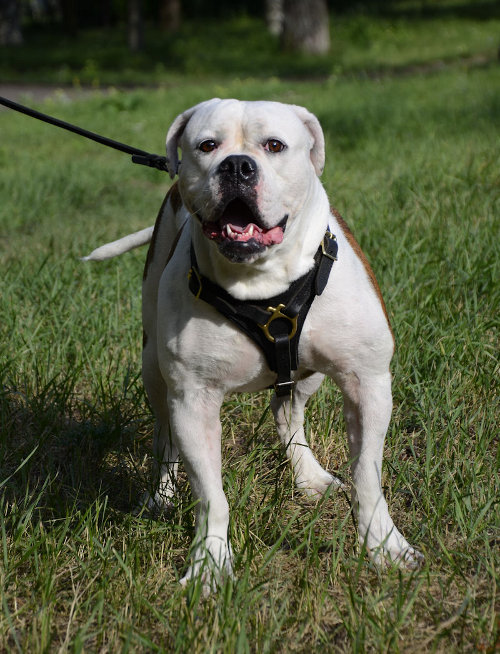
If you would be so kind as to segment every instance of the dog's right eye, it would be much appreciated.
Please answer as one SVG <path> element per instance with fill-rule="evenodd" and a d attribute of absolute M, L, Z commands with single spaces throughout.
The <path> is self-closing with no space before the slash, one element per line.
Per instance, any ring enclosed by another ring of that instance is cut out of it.
<path fill-rule="evenodd" d="M 206 153 L 212 152 L 214 150 L 218 147 L 217 143 L 213 140 L 208 139 L 208 140 L 203 141 L 198 145 L 198 149 L 203 152 Z"/>

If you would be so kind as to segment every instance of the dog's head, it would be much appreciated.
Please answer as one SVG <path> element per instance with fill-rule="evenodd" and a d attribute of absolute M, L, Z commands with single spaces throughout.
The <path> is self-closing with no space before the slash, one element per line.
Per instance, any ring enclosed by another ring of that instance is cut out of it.
<path fill-rule="evenodd" d="M 215 243 L 222 254 L 232 262 L 251 262 L 264 255 L 273 246 L 282 242 L 287 226 L 300 211 L 311 191 L 311 185 L 322 172 L 324 164 L 324 137 L 319 122 L 315 116 L 302 107 L 271 102 L 247 102 L 213 99 L 190 108 L 175 119 L 167 134 L 167 153 L 169 172 L 173 178 L 179 166 L 178 147 L 182 152 L 182 163 L 179 170 L 179 189 L 186 207 L 200 221 L 205 237 Z"/>

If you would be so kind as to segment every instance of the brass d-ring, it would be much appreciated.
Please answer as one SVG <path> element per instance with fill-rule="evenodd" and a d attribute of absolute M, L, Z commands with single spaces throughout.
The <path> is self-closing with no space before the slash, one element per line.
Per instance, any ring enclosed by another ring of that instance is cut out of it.
<path fill-rule="evenodd" d="M 263 331 L 266 337 L 269 341 L 274 343 L 275 339 L 269 331 L 269 327 L 271 323 L 275 320 L 280 318 L 288 320 L 291 324 L 292 328 L 288 336 L 288 340 L 292 339 L 296 333 L 297 329 L 297 322 L 298 316 L 290 317 L 281 311 L 285 308 L 285 304 L 280 304 L 276 307 L 268 307 L 267 309 L 271 314 L 271 315 L 265 324 L 257 324 Z"/>

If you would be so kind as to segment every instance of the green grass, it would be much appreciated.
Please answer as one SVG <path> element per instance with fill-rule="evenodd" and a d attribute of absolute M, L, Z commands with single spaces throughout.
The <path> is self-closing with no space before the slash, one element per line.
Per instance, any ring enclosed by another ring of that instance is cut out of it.
<path fill-rule="evenodd" d="M 150 224 L 170 183 L 165 174 L 130 164 L 128 157 L 16 114 L 0 112 L 0 256 L 2 271 L 0 302 L 0 651 L 37 652 L 365 652 L 492 652 L 498 640 L 499 492 L 498 420 L 499 212 L 500 180 L 500 74 L 498 69 L 454 69 L 431 75 L 375 79 L 330 79 L 322 83 L 221 77 L 155 90 L 97 95 L 69 104 L 54 97 L 41 110 L 160 154 L 169 123 L 180 110 L 211 95 L 274 99 L 306 105 L 320 117 L 327 138 L 327 165 L 323 179 L 333 203 L 350 223 L 375 269 L 387 303 L 398 345 L 393 367 L 394 412 L 387 440 L 383 483 L 396 524 L 427 556 L 422 569 L 410 574 L 377 571 L 359 551 L 348 497 L 338 492 L 315 505 L 297 493 L 270 418 L 267 393 L 228 398 L 223 410 L 224 482 L 231 509 L 231 537 L 236 556 L 236 580 L 225 584 L 219 595 L 203 600 L 196 585 L 185 591 L 179 586 L 193 532 L 192 498 L 183 472 L 173 514 L 165 522 L 134 516 L 131 511 L 148 480 L 152 422 L 140 380 L 140 286 L 145 250 L 97 265 L 82 264 L 77 258 L 105 241 Z M 347 480 L 348 456 L 339 392 L 326 383 L 308 406 L 307 433 L 322 464 Z"/>

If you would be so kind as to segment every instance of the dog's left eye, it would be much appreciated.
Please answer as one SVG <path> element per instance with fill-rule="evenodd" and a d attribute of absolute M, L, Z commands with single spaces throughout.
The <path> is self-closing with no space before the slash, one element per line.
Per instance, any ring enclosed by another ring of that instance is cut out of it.
<path fill-rule="evenodd" d="M 286 147 L 287 146 L 277 139 L 269 139 L 265 144 L 264 146 L 265 150 L 266 150 L 273 153 L 278 153 L 283 151 Z"/>
<path fill-rule="evenodd" d="M 214 150 L 218 147 L 216 142 L 213 140 L 208 139 L 202 142 L 198 145 L 198 149 L 203 152 L 206 153 L 212 152 Z"/>

